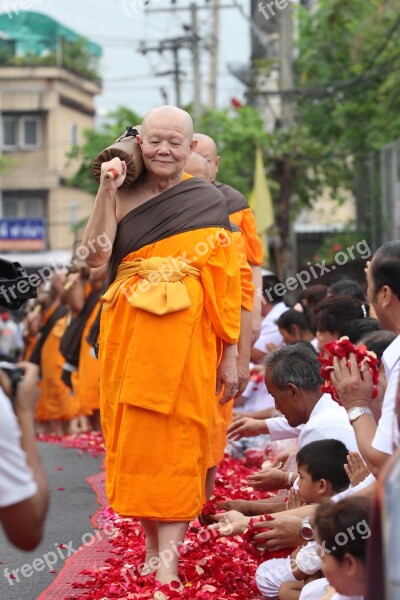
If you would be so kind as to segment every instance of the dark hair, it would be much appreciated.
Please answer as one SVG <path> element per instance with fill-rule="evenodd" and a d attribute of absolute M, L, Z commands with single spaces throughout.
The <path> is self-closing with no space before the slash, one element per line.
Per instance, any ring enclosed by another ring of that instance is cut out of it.
<path fill-rule="evenodd" d="M 272 383 L 281 390 L 285 390 L 290 382 L 302 390 L 313 390 L 320 387 L 323 382 L 320 373 L 320 364 L 316 354 L 310 343 L 296 342 L 285 347 L 274 351 L 268 354 L 264 360 L 264 365 L 269 372 Z"/>
<path fill-rule="evenodd" d="M 313 326 L 316 330 L 336 333 L 340 338 L 343 334 L 344 328 L 347 323 L 355 319 L 363 318 L 368 315 L 368 305 L 355 298 L 348 296 L 342 296 L 338 295 L 325 298 L 322 302 L 315 306 L 312 313 L 312 322 Z"/>
<path fill-rule="evenodd" d="M 330 554 L 341 563 L 346 553 L 348 553 L 364 563 L 366 559 L 367 541 L 371 534 L 369 526 L 372 504 L 371 499 L 363 496 L 357 497 L 350 497 L 335 503 L 328 501 L 320 503 L 316 510 L 315 522 L 319 538 L 324 545 L 325 551 Z"/>
<path fill-rule="evenodd" d="M 326 296 L 328 288 L 325 284 L 314 284 L 306 289 L 298 295 L 298 302 L 309 307 L 309 308 L 313 308 L 317 304 L 323 300 Z"/>
<path fill-rule="evenodd" d="M 375 294 L 385 285 L 389 286 L 400 301 L 400 240 L 396 240 L 386 243 L 379 248 L 374 256 L 370 266 L 372 279 L 374 284 Z"/>
<path fill-rule="evenodd" d="M 350 279 L 344 279 L 340 280 L 329 286 L 327 293 L 330 296 L 335 296 L 340 295 L 352 297 L 356 298 L 362 302 L 366 302 L 366 298 L 365 294 L 358 283 Z"/>
<path fill-rule="evenodd" d="M 283 313 L 275 322 L 278 327 L 283 329 L 289 332 L 291 332 L 293 325 L 297 325 L 302 331 L 309 331 L 309 325 L 305 316 L 304 313 L 294 309 L 289 309 Z"/>
<path fill-rule="evenodd" d="M 311 477 L 312 481 L 317 481 L 324 479 L 331 483 L 333 490 L 338 493 L 348 488 L 350 484 L 349 479 L 344 468 L 344 464 L 347 463 L 348 448 L 341 441 L 334 439 L 323 439 L 306 444 L 296 455 L 296 459 L 298 467 L 304 466 Z"/>
<path fill-rule="evenodd" d="M 283 301 L 283 297 L 286 292 L 282 294 L 277 294 L 275 290 L 275 286 L 279 285 L 283 285 L 279 279 L 275 274 L 271 274 L 267 275 L 263 275 L 262 282 L 263 289 L 262 294 L 265 300 L 271 304 L 276 304 Z"/>
<path fill-rule="evenodd" d="M 345 324 L 343 331 L 343 335 L 348 336 L 350 341 L 353 343 L 355 343 L 361 338 L 372 332 L 379 331 L 383 330 L 380 324 L 376 319 L 369 317 L 365 317 L 367 318 L 355 319 Z"/>
<path fill-rule="evenodd" d="M 380 361 L 383 353 L 386 349 L 394 340 L 397 336 L 394 332 L 383 330 L 378 331 L 374 331 L 364 336 L 359 338 L 357 341 L 358 344 L 364 344 L 368 350 L 373 351 Z"/>

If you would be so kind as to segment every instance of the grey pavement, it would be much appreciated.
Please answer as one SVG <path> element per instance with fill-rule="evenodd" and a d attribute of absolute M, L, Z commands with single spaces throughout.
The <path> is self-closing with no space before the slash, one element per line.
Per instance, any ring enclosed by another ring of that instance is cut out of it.
<path fill-rule="evenodd" d="M 82 543 L 82 536 L 93 531 L 90 517 L 99 507 L 94 493 L 85 478 L 101 470 L 102 457 L 94 458 L 87 453 L 79 455 L 77 449 L 64 449 L 57 445 L 41 443 L 40 450 L 48 474 L 51 491 L 51 503 L 44 538 L 36 550 L 28 553 L 16 550 L 0 531 L 0 600 L 36 600 L 42 591 L 50 585 L 64 564 L 64 560 L 73 549 L 77 550 Z M 20 571 L 15 571 L 26 565 L 31 565 L 35 559 L 43 559 L 33 564 L 39 569 L 45 564 L 43 570 L 38 571 L 33 568 L 25 567 L 23 576 Z M 19 581 L 7 579 L 5 572 L 6 568 L 15 572 Z M 64 470 L 55 470 L 60 466 Z M 61 543 L 66 548 L 59 548 Z M 50 568 L 45 563 L 46 557 Z M 54 568 L 57 573 L 50 573 Z M 63 492 L 56 488 L 64 488 Z M 88 540 L 84 537 L 83 542 Z"/>

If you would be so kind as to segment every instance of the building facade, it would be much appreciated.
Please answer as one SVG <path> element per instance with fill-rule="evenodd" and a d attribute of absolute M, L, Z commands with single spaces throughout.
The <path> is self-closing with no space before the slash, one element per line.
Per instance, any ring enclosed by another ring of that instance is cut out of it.
<path fill-rule="evenodd" d="M 90 194 L 68 186 L 67 181 L 79 165 L 67 159 L 67 153 L 74 145 L 83 143 L 83 130 L 92 128 L 95 113 L 94 98 L 102 90 L 99 81 L 78 73 L 63 65 L 57 56 L 54 64 L 30 64 L 18 55 L 18 38 L 16 53 L 12 60 L 0 62 L 0 127 L 2 162 L 0 177 L 0 252 L 38 251 L 54 251 L 71 249 L 74 237 L 72 229 L 77 222 L 90 214 L 94 200 Z M 0 28 L 10 39 L 14 32 L 6 31 L 0 20 Z"/>

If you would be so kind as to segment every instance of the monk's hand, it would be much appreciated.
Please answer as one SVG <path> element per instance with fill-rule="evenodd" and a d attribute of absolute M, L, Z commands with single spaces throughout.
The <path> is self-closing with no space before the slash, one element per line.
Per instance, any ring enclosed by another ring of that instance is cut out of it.
<path fill-rule="evenodd" d="M 287 515 L 277 514 L 273 516 L 273 519 L 267 522 L 263 521 L 254 524 L 255 529 L 269 529 L 260 533 L 255 533 L 253 537 L 253 541 L 258 547 L 270 551 L 276 551 L 290 547 L 296 547 L 304 544 L 304 540 L 302 539 L 300 534 L 302 519 L 292 515 Z"/>
<path fill-rule="evenodd" d="M 242 360 L 240 356 L 237 361 L 237 366 L 238 386 L 237 391 L 235 395 L 235 400 L 239 399 L 242 395 L 246 388 L 249 380 L 250 374 L 249 364 L 248 360 Z"/>
<path fill-rule="evenodd" d="M 235 343 L 234 345 L 225 345 L 220 363 L 217 370 L 217 378 L 216 395 L 218 396 L 223 389 L 223 394 L 219 402 L 221 406 L 233 399 L 237 391 L 238 384 L 237 373 L 237 347 Z"/>
<path fill-rule="evenodd" d="M 247 437 L 256 436 L 262 434 L 268 433 L 268 429 L 264 419 L 254 419 L 243 417 L 233 422 L 229 427 L 227 431 L 228 437 L 229 440 L 234 441 L 241 439 L 243 437 Z"/>
<path fill-rule="evenodd" d="M 372 398 L 373 388 L 373 383 L 371 374 L 368 368 L 361 372 L 354 354 L 351 353 L 347 364 L 346 358 L 339 359 L 336 355 L 333 360 L 333 370 L 331 373 L 331 380 L 336 390 L 338 396 L 345 409 L 348 410 L 353 407 L 368 407 Z"/>
<path fill-rule="evenodd" d="M 125 161 L 121 161 L 119 157 L 114 157 L 111 161 L 103 162 L 101 166 L 101 174 L 100 185 L 104 190 L 109 191 L 116 191 L 124 182 L 126 177 L 127 169 Z M 106 174 L 111 174 L 114 178 L 108 181 L 106 179 Z"/>
<path fill-rule="evenodd" d="M 241 512 L 232 509 L 230 512 L 213 515 L 215 523 L 209 526 L 209 529 L 217 531 L 220 536 L 228 536 L 239 535 L 247 529 L 250 521 L 250 517 L 245 517 Z"/>
<path fill-rule="evenodd" d="M 267 467 L 261 471 L 252 474 L 247 477 L 248 484 L 255 489 L 262 491 L 280 490 L 287 487 L 289 473 L 273 467 Z"/>
<path fill-rule="evenodd" d="M 257 311 L 253 311 L 252 325 L 251 340 L 251 345 L 253 346 L 259 338 L 261 329 L 261 320 L 262 322 L 261 313 L 262 312 L 258 313 Z"/>

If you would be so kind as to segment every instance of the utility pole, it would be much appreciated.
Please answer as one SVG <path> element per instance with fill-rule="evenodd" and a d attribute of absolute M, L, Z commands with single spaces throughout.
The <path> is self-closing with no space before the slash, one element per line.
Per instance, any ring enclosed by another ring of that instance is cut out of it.
<path fill-rule="evenodd" d="M 178 53 L 179 49 L 179 46 L 176 45 L 172 46 L 174 68 L 173 69 L 175 90 L 176 104 L 179 108 L 181 105 L 180 80 L 179 57 Z"/>
<path fill-rule="evenodd" d="M 183 36 L 181 37 L 173 38 L 161 41 L 158 46 L 150 47 L 143 42 L 140 44 L 139 51 L 144 55 L 150 52 L 156 52 L 160 54 L 164 51 L 171 51 L 173 58 L 173 67 L 172 71 L 165 71 L 156 73 L 157 76 L 173 75 L 176 103 L 179 108 L 181 105 L 181 77 L 182 71 L 180 70 L 179 51 L 180 49 L 190 47 L 192 43 L 192 39 L 191 36 Z"/>
<path fill-rule="evenodd" d="M 278 168 L 280 183 L 280 197 L 278 203 L 280 210 L 280 225 L 282 241 L 282 259 L 284 271 L 286 277 L 296 272 L 297 262 L 297 247 L 291 212 L 291 201 L 293 193 L 293 184 L 294 174 L 290 155 L 284 155 L 281 159 Z M 279 39 L 280 91 L 285 92 L 294 88 L 293 65 L 293 12 L 290 3 L 279 15 Z M 290 129 L 294 122 L 294 108 L 292 95 L 288 93 L 283 93 L 281 97 L 281 129 Z"/>
<path fill-rule="evenodd" d="M 193 94 L 194 120 L 196 124 L 201 115 L 201 77 L 200 68 L 199 45 L 199 40 L 197 18 L 197 5 L 193 2 L 190 6 L 191 14 L 192 49 L 193 84 Z"/>
<path fill-rule="evenodd" d="M 211 8 L 212 12 L 211 17 L 211 39 L 210 56 L 209 79 L 209 83 L 208 106 L 214 111 L 216 107 L 217 89 L 218 56 L 219 42 L 219 0 L 212 0 Z"/>
<path fill-rule="evenodd" d="M 211 55 L 210 61 L 209 90 L 208 104 L 210 108 L 215 108 L 216 104 L 217 86 L 218 52 L 219 16 L 220 9 L 235 8 L 241 8 L 237 3 L 219 5 L 219 0 L 212 0 L 212 5 L 199 6 L 192 2 L 190 6 L 182 7 L 171 6 L 170 8 L 148 9 L 145 10 L 146 14 L 155 13 L 190 11 L 191 15 L 191 42 L 193 77 L 194 82 L 193 87 L 193 96 L 194 116 L 195 120 L 201 115 L 201 81 L 199 47 L 199 43 L 200 37 L 198 33 L 197 11 L 202 10 L 212 10 L 211 29 L 211 36 L 212 38 L 210 51 Z"/>
<path fill-rule="evenodd" d="M 284 92 L 294 88 L 293 67 L 293 29 L 292 8 L 290 4 L 279 13 L 279 44 L 280 80 L 280 90 Z M 293 99 L 291 95 L 285 93 L 281 96 L 282 100 L 282 127 L 290 127 L 294 121 Z"/>

